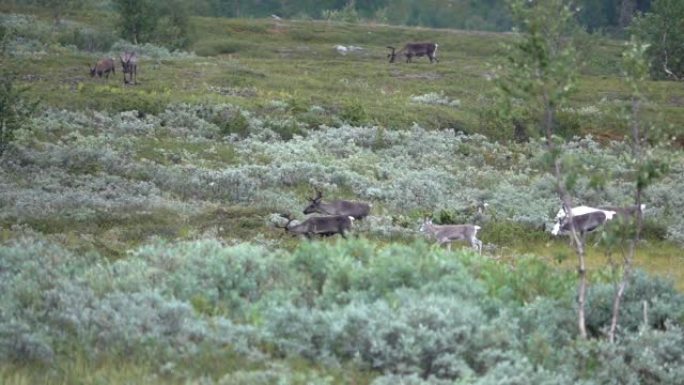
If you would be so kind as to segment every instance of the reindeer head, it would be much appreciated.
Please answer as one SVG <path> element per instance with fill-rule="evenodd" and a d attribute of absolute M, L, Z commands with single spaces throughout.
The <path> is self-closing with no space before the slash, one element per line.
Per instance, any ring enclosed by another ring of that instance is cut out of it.
<path fill-rule="evenodd" d="M 90 71 L 91 77 L 94 77 L 96 73 L 96 66 L 92 66 L 91 68 L 90 66 Z"/>
<path fill-rule="evenodd" d="M 322 193 L 318 190 L 316 190 L 316 195 L 314 198 L 310 198 L 311 203 L 304 209 L 303 213 L 306 214 L 316 213 L 320 207 L 321 202 L 322 198 Z"/>
<path fill-rule="evenodd" d="M 131 52 L 125 51 L 127 52 L 123 52 L 120 56 L 121 63 L 125 73 L 126 72 L 129 71 L 131 66 L 136 63 L 137 63 L 137 56 L 135 52 Z"/>
<path fill-rule="evenodd" d="M 428 217 L 425 217 L 419 229 L 420 232 L 426 232 L 429 226 L 432 226 L 432 219 Z"/>

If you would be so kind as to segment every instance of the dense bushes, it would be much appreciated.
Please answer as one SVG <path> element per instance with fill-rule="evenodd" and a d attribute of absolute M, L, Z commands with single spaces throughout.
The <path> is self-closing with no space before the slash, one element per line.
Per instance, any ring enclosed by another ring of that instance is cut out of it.
<path fill-rule="evenodd" d="M 247 244 L 226 247 L 214 241 L 149 244 L 112 263 L 95 254 L 77 255 L 34 235 L 0 247 L 0 361 L 51 363 L 76 354 L 92 360 L 124 355 L 169 368 L 225 347 L 257 365 L 276 358 L 305 359 L 317 365 L 332 367 L 348 363 L 381 375 L 375 382 L 381 384 L 392 379 L 408 383 L 438 383 L 457 380 L 485 384 L 518 378 L 520 383 L 546 383 L 560 380 L 585 384 L 602 383 L 611 376 L 644 383 L 656 383 L 681 376 L 684 298 L 669 286 L 639 274 L 625 301 L 621 341 L 614 345 L 598 340 L 582 343 L 575 342 L 574 288 L 562 273 L 539 262 L 536 269 L 546 266 L 538 275 L 525 277 L 535 261 L 513 268 L 470 253 L 454 254 L 420 243 L 384 246 L 363 240 L 328 243 L 304 243 L 289 253 Z M 596 331 L 606 326 L 600 298 L 606 290 L 598 284 L 590 297 L 590 323 Z M 645 300 L 650 302 L 651 325 L 643 325 L 630 314 Z M 536 283 L 533 295 L 521 288 Z M 267 371 L 254 370 L 250 376 L 267 375 Z"/>

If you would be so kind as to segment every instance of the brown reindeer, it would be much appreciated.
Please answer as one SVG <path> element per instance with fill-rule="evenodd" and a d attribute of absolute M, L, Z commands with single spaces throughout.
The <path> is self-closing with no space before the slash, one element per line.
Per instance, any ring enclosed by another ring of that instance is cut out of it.
<path fill-rule="evenodd" d="M 310 217 L 299 224 L 291 225 L 291 223 L 294 219 L 290 213 L 280 215 L 283 217 L 289 220 L 288 221 L 283 228 L 288 232 L 299 235 L 303 235 L 310 239 L 312 235 L 329 236 L 339 234 L 343 237 L 346 238 L 345 232 L 350 230 L 354 219 L 352 216 L 339 215 L 327 216 L 320 216 Z"/>
<path fill-rule="evenodd" d="M 108 79 L 109 73 L 115 73 L 115 64 L 114 59 L 110 58 L 104 58 L 96 62 L 95 66 L 90 67 L 90 72 L 92 78 L 97 74 L 100 79 L 104 73 L 106 79 Z"/>
<path fill-rule="evenodd" d="M 311 203 L 303 210 L 304 214 L 318 213 L 326 215 L 337 215 L 350 216 L 358 220 L 362 219 L 370 214 L 371 205 L 363 202 L 356 202 L 344 200 L 339 200 L 326 203 L 322 202 L 322 193 L 317 189 L 315 198 L 310 198 Z"/>
<path fill-rule="evenodd" d="M 120 55 L 120 58 L 123 70 L 124 80 L 124 84 L 129 84 L 132 80 L 133 84 L 137 84 L 137 66 L 138 58 L 135 52 L 130 52 L 126 51 Z M 125 74 L 129 74 L 129 78 L 127 79 Z"/>
<path fill-rule="evenodd" d="M 411 62 L 412 57 L 416 56 L 417 57 L 427 56 L 432 64 L 433 62 L 439 62 L 436 55 L 437 53 L 438 44 L 434 43 L 406 43 L 398 52 L 394 46 L 388 46 L 386 47 L 392 51 L 388 54 L 389 62 L 394 63 L 397 55 L 405 55 L 407 64 Z"/>

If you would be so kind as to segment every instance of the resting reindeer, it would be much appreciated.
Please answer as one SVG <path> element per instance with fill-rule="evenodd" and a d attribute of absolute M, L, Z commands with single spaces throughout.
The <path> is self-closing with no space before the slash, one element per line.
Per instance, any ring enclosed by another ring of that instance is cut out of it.
<path fill-rule="evenodd" d="M 100 79 L 104 73 L 107 80 L 110 72 L 115 73 L 115 64 L 114 59 L 108 58 L 104 58 L 96 62 L 94 67 L 90 67 L 90 72 L 92 78 L 97 74 Z"/>
<path fill-rule="evenodd" d="M 339 200 L 326 203 L 322 202 L 322 193 L 317 190 L 315 197 L 310 199 L 311 203 L 303 210 L 304 214 L 318 213 L 326 215 L 337 215 L 350 216 L 356 219 L 362 219 L 368 215 L 372 206 L 368 203 Z"/>
<path fill-rule="evenodd" d="M 135 52 L 130 52 L 126 51 L 120 55 L 120 58 L 123 70 L 124 79 L 124 83 L 127 84 L 132 81 L 135 85 L 137 82 L 137 64 L 138 58 Z M 129 79 L 126 78 L 126 74 L 129 74 Z"/>
<path fill-rule="evenodd" d="M 290 214 L 281 214 L 282 217 L 288 219 L 288 221 L 283 228 L 288 232 L 299 235 L 303 235 L 310 239 L 312 235 L 331 236 L 329 235 L 340 234 L 342 237 L 347 238 L 345 232 L 350 230 L 354 219 L 352 216 L 340 215 L 311 217 L 300 223 L 292 226 L 291 223 L 294 219 Z"/>
<path fill-rule="evenodd" d="M 475 237 L 481 227 L 479 226 L 467 224 L 455 225 L 434 225 L 431 219 L 425 219 L 420 228 L 420 231 L 435 237 L 439 245 L 446 244 L 449 251 L 451 248 L 451 242 L 458 240 L 468 241 L 470 245 L 481 253 L 482 247 L 482 242 Z"/>
<path fill-rule="evenodd" d="M 398 52 L 394 46 L 388 46 L 386 47 L 392 51 L 388 54 L 389 62 L 394 63 L 397 55 L 403 54 L 406 58 L 406 62 L 410 63 L 413 56 L 419 57 L 428 56 L 431 64 L 434 61 L 439 62 L 436 56 L 437 52 L 438 44 L 432 43 L 406 43 Z"/>

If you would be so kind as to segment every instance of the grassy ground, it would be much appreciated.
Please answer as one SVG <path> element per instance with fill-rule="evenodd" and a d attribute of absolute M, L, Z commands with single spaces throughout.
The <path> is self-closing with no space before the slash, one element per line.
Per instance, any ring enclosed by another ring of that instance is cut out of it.
<path fill-rule="evenodd" d="M 181 102 L 211 104 L 228 103 L 240 106 L 259 115 L 290 116 L 314 128 L 321 124 L 333 125 L 343 121 L 358 125 L 367 124 L 396 129 L 408 128 L 415 122 L 427 128 L 453 128 L 469 133 L 483 133 L 495 139 L 509 139 L 511 134 L 490 126 L 482 118 L 495 106 L 490 98 L 494 89 L 489 79 L 503 44 L 513 37 L 501 34 L 310 21 L 238 20 L 194 18 L 194 42 L 190 48 L 197 56 L 183 59 L 165 58 L 144 58 L 139 65 L 139 83 L 134 86 L 123 86 L 120 71 L 110 79 L 89 78 L 88 66 L 101 55 L 51 46 L 46 54 L 16 58 L 6 63 L 29 89 L 29 95 L 42 100 L 44 105 L 74 110 L 86 109 L 137 110 L 153 113 L 161 112 L 168 103 Z M 588 61 L 571 102 L 577 108 L 611 109 L 625 100 L 628 90 L 619 78 L 619 64 L 622 42 L 594 38 L 587 42 L 583 52 Z M 139 234 L 132 241 L 107 248 L 114 256 L 123 255 L 125 248 L 151 234 L 161 232 L 173 237 L 193 236 L 193 228 L 211 227 L 211 213 L 176 224 L 172 215 L 158 213 L 133 225 L 102 220 L 94 233 L 95 245 L 106 234 Z M 170 162 L 167 153 L 182 151 L 193 155 L 206 167 L 219 169 L 238 160 L 229 144 L 218 145 L 210 154 L 201 146 L 174 138 L 158 138 L 154 140 L 142 139 L 134 143 L 136 156 L 158 162 Z M 672 82 L 650 82 L 647 93 L 653 104 L 645 109 L 648 115 L 668 126 L 671 133 L 682 138 L 680 128 L 684 122 L 684 89 Z M 439 42 L 439 64 L 430 64 L 424 57 L 414 63 L 387 64 L 386 46 L 421 40 Z M 640 265 L 661 273 L 673 273 L 673 256 L 682 250 L 673 245 L 656 243 L 657 247 L 646 247 L 638 261 Z M 625 132 L 624 124 L 614 119 L 584 119 L 568 129 L 567 134 L 591 134 L 600 138 L 620 138 Z M 568 253 L 561 242 L 540 241 L 524 247 L 510 246 L 510 253 L 533 253 L 545 255 Z M 78 23 L 91 26 L 96 22 L 104 29 L 111 29 L 111 15 L 92 13 L 69 15 Z M 410 97 L 436 92 L 453 101 L 454 105 L 429 105 L 412 102 Z M 341 56 L 333 47 L 337 44 L 360 46 L 361 51 Z M 65 224 L 74 238 L 87 231 L 91 224 L 77 225 Z M 54 232 L 63 227 L 57 223 L 32 223 L 33 228 Z M 591 253 L 592 264 L 602 265 L 600 252 Z M 45 22 L 49 21 L 49 14 L 33 9 Z M 323 114 L 310 114 L 313 106 L 323 107 Z M 286 105 L 285 109 L 273 107 L 274 101 Z"/>
<path fill-rule="evenodd" d="M 144 59 L 139 66 L 139 84 L 134 87 L 123 87 L 119 74 L 108 82 L 90 78 L 86 67 L 101 55 L 55 49 L 48 54 L 14 61 L 12 66 L 31 88 L 33 93 L 50 105 L 71 109 L 90 108 L 125 110 L 137 105 L 139 109 L 156 112 L 169 102 L 233 103 L 256 111 L 268 111 L 269 101 L 280 100 L 289 104 L 291 113 L 312 127 L 331 123 L 333 116 L 341 116 L 353 123 L 373 124 L 393 128 L 404 128 L 415 122 L 430 128 L 454 128 L 468 132 L 480 132 L 498 139 L 510 138 L 511 134 L 489 126 L 481 117 L 496 107 L 490 98 L 495 87 L 488 79 L 505 42 L 512 39 L 511 35 L 502 34 L 392 27 L 383 25 L 363 25 L 314 21 L 232 20 L 209 18 L 195 18 L 195 40 L 190 49 L 199 57 L 186 60 Z M 594 106 L 602 110 L 623 102 L 628 90 L 620 80 L 619 62 L 622 46 L 621 42 L 595 38 L 586 42 L 582 50 L 588 64 L 582 70 L 578 91 L 571 101 L 578 108 Z M 676 126 L 684 121 L 684 91 L 673 82 L 651 82 L 648 97 L 657 104 L 663 120 Z M 387 64 L 387 45 L 399 46 L 406 41 L 434 40 L 439 43 L 439 63 L 430 65 L 426 58 L 418 58 L 414 64 Z M 624 125 L 618 122 L 586 121 L 567 127 L 567 135 L 591 133 L 599 137 L 620 138 L 625 132 Z M 457 106 L 428 105 L 411 102 L 411 96 L 439 93 L 457 102 Z M 340 55 L 333 47 L 338 44 L 362 47 L 361 51 Z M 324 117 L 312 118 L 305 113 L 311 106 L 321 106 L 328 112 Z M 74 17 L 82 23 L 91 23 L 95 17 L 89 14 Z M 671 133 L 681 135 L 673 128 Z"/>

